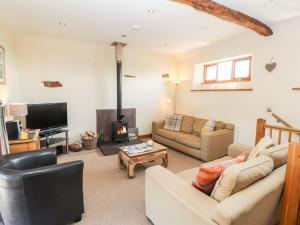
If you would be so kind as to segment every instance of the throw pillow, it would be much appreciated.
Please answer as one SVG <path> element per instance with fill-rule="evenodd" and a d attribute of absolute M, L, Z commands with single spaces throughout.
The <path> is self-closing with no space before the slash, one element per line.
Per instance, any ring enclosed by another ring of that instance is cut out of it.
<path fill-rule="evenodd" d="M 276 169 L 280 167 L 285 164 L 286 164 L 288 155 L 288 143 L 283 144 L 277 145 L 268 149 L 264 150 L 260 152 L 260 155 L 265 155 L 273 159 L 274 165 L 274 169 Z"/>
<path fill-rule="evenodd" d="M 216 123 L 216 121 L 214 120 L 209 120 L 202 129 L 201 131 L 201 135 L 203 133 L 211 132 L 214 131 Z"/>
<path fill-rule="evenodd" d="M 181 128 L 181 132 L 190 133 L 192 133 L 194 121 L 195 121 L 195 118 L 191 116 L 187 116 L 185 115 L 184 114 L 182 123 Z"/>
<path fill-rule="evenodd" d="M 192 182 L 192 186 L 193 186 L 198 189 L 207 194 L 211 193 L 214 187 L 214 185 L 216 181 L 225 169 L 231 166 L 245 161 L 246 157 L 246 153 L 241 153 L 239 156 L 233 159 L 225 161 L 219 163 L 204 165 L 199 168 L 199 172 L 194 182 Z"/>
<path fill-rule="evenodd" d="M 182 120 L 182 115 L 166 115 L 165 124 L 164 129 L 175 131 L 180 131 Z"/>
<path fill-rule="evenodd" d="M 275 145 L 273 141 L 270 137 L 271 136 L 265 136 L 265 137 L 261 139 L 250 153 L 248 157 L 248 160 L 250 160 L 259 156 L 260 152 L 271 147 Z"/>
<path fill-rule="evenodd" d="M 216 131 L 224 129 L 226 124 L 224 122 L 220 121 L 216 121 L 215 128 Z"/>
<path fill-rule="evenodd" d="M 249 161 L 243 162 L 239 164 L 234 165 L 225 169 L 216 183 L 213 192 L 211 193 L 211 197 L 220 202 L 222 201 L 231 195 L 238 192 L 242 190 L 264 177 L 268 175 L 272 172 L 274 166 L 272 158 L 262 155 Z"/>

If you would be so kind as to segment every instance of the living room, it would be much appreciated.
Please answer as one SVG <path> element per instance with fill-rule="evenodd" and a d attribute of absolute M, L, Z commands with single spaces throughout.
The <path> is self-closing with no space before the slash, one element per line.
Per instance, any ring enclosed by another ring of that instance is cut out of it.
<path fill-rule="evenodd" d="M 199 168 L 204 162 L 230 160 L 239 156 L 236 152 L 243 153 L 240 144 L 253 146 L 268 137 L 281 146 L 293 141 L 298 142 L 300 122 L 295 105 L 299 102 L 300 78 L 300 47 L 298 43 L 300 36 L 300 4 L 294 0 L 238 1 L 171 1 L 167 0 L 113 1 L 26 1 L 9 0 L 0 2 L 0 99 L 5 110 L 21 105 L 28 107 L 26 115 L 15 115 L 5 112 L 5 121 L 17 121 L 18 133 L 22 122 L 23 128 L 44 129 L 40 126 L 30 127 L 30 106 L 66 103 L 64 133 L 57 134 L 65 140 L 58 144 L 63 146 L 57 157 L 58 164 L 79 160 L 83 162 L 83 187 L 82 214 L 67 223 L 116 225 L 121 224 L 196 224 L 197 217 L 201 224 L 250 224 L 257 212 L 254 207 L 265 207 L 265 203 L 249 205 L 249 215 L 245 212 L 214 216 L 198 216 L 204 212 L 190 213 L 186 208 L 196 212 L 197 206 L 187 200 L 190 196 L 199 197 L 199 190 L 191 185 L 197 177 L 198 170 L 193 172 L 193 179 L 189 180 L 188 190 L 192 195 L 183 193 L 176 203 L 164 199 L 154 181 L 166 186 L 160 179 L 182 188 L 168 172 L 181 173 L 193 168 Z M 152 146 L 150 151 L 159 150 L 142 158 L 130 169 L 131 158 L 121 154 L 123 143 L 112 140 L 112 122 L 116 121 L 126 121 L 126 130 L 131 129 L 137 140 L 131 143 Z M 4 224 L 65 224 L 56 213 L 57 220 L 44 221 L 29 219 L 32 215 L 15 214 L 8 210 L 11 206 L 0 206 Z M 93 150 L 69 151 L 71 144 L 83 149 L 81 135 L 91 133 L 96 136 Z M 268 221 L 270 217 L 275 218 L 285 207 L 274 213 L 277 200 L 261 219 L 254 224 L 276 224 L 280 220 Z M 202 128 L 209 122 L 214 122 L 213 131 L 228 134 L 220 139 L 202 134 Z M 281 186 L 288 181 L 284 166 L 276 164 L 271 174 L 253 184 L 251 188 L 271 176 L 280 176 L 273 173 L 281 169 Z M 19 153 L 12 152 L 14 141 L 0 138 L 2 156 Z M 217 205 L 205 196 L 200 198 L 212 207 Z M 280 187 L 278 198 L 288 199 Z M 46 152 L 52 139 L 46 135 Z M 183 214 L 170 219 L 170 215 L 176 214 L 180 208 Z M 159 134 L 156 130 L 167 128 L 167 134 Z M 177 134 L 183 133 L 181 142 L 177 142 Z M 247 193 L 248 188 L 231 196 Z M 156 169 L 161 160 L 165 168 Z M 40 117 L 40 122 L 48 120 L 46 115 Z M 9 203 L 7 193 L 3 190 L 2 194 Z M 45 135 L 38 134 L 36 139 L 43 139 Z M 166 210 L 172 203 L 175 209 Z M 45 201 L 37 204 L 41 209 Z M 171 188 L 168 193 L 178 193 Z M 163 201 L 151 201 L 146 197 Z M 203 214 L 213 213 L 207 209 Z M 14 210 L 22 206 L 14 205 Z M 186 207 L 179 205 L 181 201 Z"/>

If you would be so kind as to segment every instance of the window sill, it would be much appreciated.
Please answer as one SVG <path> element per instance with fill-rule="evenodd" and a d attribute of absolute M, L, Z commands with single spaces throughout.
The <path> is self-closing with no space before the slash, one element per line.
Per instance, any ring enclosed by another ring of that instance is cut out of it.
<path fill-rule="evenodd" d="M 239 84 L 247 83 L 251 82 L 251 79 L 247 79 L 243 80 L 236 80 L 220 81 L 212 82 L 206 81 L 201 83 L 201 85 L 211 85 L 226 84 L 230 83 Z"/>
<path fill-rule="evenodd" d="M 211 91 L 213 92 L 218 91 L 222 92 L 229 91 L 239 91 L 237 92 L 244 91 L 253 91 L 253 89 L 251 88 L 202 88 L 198 89 L 192 89 L 189 91 L 194 92 L 207 92 Z"/>

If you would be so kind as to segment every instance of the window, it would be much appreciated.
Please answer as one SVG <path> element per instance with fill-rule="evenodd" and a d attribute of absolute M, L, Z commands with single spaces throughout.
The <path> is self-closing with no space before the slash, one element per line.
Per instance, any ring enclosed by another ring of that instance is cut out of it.
<path fill-rule="evenodd" d="M 251 79 L 251 66 L 252 58 L 251 56 L 249 57 L 239 58 L 231 60 L 221 61 L 216 63 L 204 65 L 204 83 L 214 83 L 231 82 L 235 82 L 250 81 Z"/>

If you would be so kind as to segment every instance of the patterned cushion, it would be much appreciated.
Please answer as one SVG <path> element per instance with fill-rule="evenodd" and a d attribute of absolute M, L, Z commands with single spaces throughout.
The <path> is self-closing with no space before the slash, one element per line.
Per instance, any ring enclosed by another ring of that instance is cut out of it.
<path fill-rule="evenodd" d="M 192 133 L 194 121 L 195 121 L 195 118 L 191 116 L 187 116 L 185 115 L 184 114 L 182 123 L 181 128 L 181 132 L 190 133 Z"/>
<path fill-rule="evenodd" d="M 214 131 L 216 125 L 216 121 L 214 120 L 209 120 L 202 129 L 201 132 L 201 134 L 204 133 L 210 132 Z"/>
<path fill-rule="evenodd" d="M 166 117 L 164 129 L 176 131 L 180 131 L 183 116 L 181 115 L 166 115 Z"/>
<path fill-rule="evenodd" d="M 268 175 L 272 172 L 274 166 L 273 164 L 273 160 L 269 157 L 262 155 L 261 156 L 245 162 L 228 167 L 230 168 L 225 169 L 216 183 L 213 192 L 211 193 L 211 197 L 220 202 L 222 201 L 231 195 L 238 192 L 242 190 L 264 177 Z"/>
<path fill-rule="evenodd" d="M 246 157 L 246 153 L 241 153 L 239 156 L 233 159 L 214 164 L 210 164 L 202 166 L 199 168 L 199 172 L 196 178 L 195 182 L 192 182 L 192 185 L 196 188 L 202 191 L 207 194 L 211 193 L 214 187 L 214 185 L 216 181 L 225 169 L 230 166 L 240 163 L 245 161 Z"/>
<path fill-rule="evenodd" d="M 273 141 L 270 137 L 271 136 L 266 136 L 260 140 L 251 152 L 248 157 L 248 160 L 250 160 L 259 156 L 260 152 L 269 148 L 275 145 Z"/>

